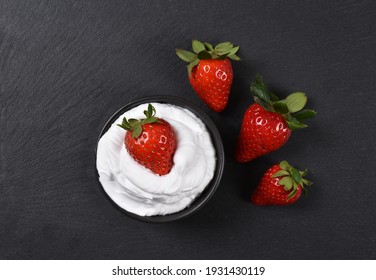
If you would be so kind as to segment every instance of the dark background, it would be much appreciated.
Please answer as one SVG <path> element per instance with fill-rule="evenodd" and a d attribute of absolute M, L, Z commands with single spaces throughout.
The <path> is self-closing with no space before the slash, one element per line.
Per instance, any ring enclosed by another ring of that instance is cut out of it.
<path fill-rule="evenodd" d="M 204 259 L 376 259 L 375 109 L 376 79 L 376 6 L 375 1 L 177 1 L 9 1 L 0 0 L 0 88 L 1 94 L 0 169 L 0 257 L 7 259 L 161 259 Z M 162 94 L 184 97 L 205 110 L 218 126 L 225 146 L 226 160 L 224 175 L 218 190 L 210 202 L 194 216 L 180 222 L 165 224 L 147 224 L 129 218 L 111 204 L 99 186 L 95 171 L 95 149 L 97 138 L 107 119 L 119 108 L 135 98 Z M 236 164 L 232 158 L 233 149 L 244 111 L 252 103 L 248 86 L 258 72 L 262 73 L 267 84 L 282 97 L 294 91 L 305 91 L 309 97 L 308 106 L 319 112 L 316 119 L 309 122 L 309 128 L 294 133 L 288 143 L 278 151 L 247 164 Z M 212 112 L 200 101 L 188 84 L 185 66 L 175 55 L 174 48 L 189 48 L 192 38 L 215 43 L 230 40 L 241 47 L 239 54 L 243 61 L 233 63 L 235 76 L 229 106 L 220 114 Z M 315 182 L 308 195 L 289 207 L 257 207 L 249 203 L 249 197 L 266 168 L 284 159 L 300 168 L 310 169 L 309 178 Z"/>

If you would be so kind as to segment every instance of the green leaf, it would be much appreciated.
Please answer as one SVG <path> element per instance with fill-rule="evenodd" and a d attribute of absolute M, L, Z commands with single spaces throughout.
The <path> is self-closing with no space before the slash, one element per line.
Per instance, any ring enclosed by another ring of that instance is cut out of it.
<path fill-rule="evenodd" d="M 232 48 L 231 47 L 229 54 L 232 55 L 236 53 L 239 49 L 241 47 L 237 46 Z"/>
<path fill-rule="evenodd" d="M 293 179 L 292 182 L 292 187 L 294 191 L 297 191 L 298 189 L 298 185 Z"/>
<path fill-rule="evenodd" d="M 235 54 L 232 54 L 228 55 L 229 58 L 236 61 L 240 61 L 242 59 L 240 57 Z"/>
<path fill-rule="evenodd" d="M 131 128 L 130 124 L 129 123 L 125 117 L 124 117 L 122 122 L 122 126 L 129 128 Z"/>
<path fill-rule="evenodd" d="M 132 132 L 132 136 L 133 138 L 137 138 L 141 135 L 142 131 L 142 126 L 140 125 L 136 127 L 135 128 Z"/>
<path fill-rule="evenodd" d="M 155 108 L 149 103 L 148 108 L 148 112 L 149 116 L 154 116 L 156 112 Z"/>
<path fill-rule="evenodd" d="M 153 116 L 150 117 L 142 121 L 143 124 L 147 124 L 157 122 L 158 120 L 158 118 Z"/>
<path fill-rule="evenodd" d="M 302 177 L 307 175 L 308 172 L 306 168 L 304 171 L 300 171 L 300 173 Z"/>
<path fill-rule="evenodd" d="M 286 161 L 281 161 L 283 162 L 280 162 L 279 166 L 284 170 L 288 170 L 293 167 Z"/>
<path fill-rule="evenodd" d="M 275 102 L 279 101 L 279 97 L 275 94 L 271 92 L 269 92 L 269 93 L 271 100 L 271 101 Z"/>
<path fill-rule="evenodd" d="M 208 51 L 212 51 L 214 49 L 212 45 L 213 44 L 207 43 L 209 42 L 204 42 L 204 44 L 206 48 Z"/>
<path fill-rule="evenodd" d="M 281 114 L 285 114 L 289 112 L 289 111 L 286 104 L 284 100 L 280 100 L 282 101 L 278 101 L 272 104 L 273 108 L 277 113 Z"/>
<path fill-rule="evenodd" d="M 135 126 L 136 124 L 140 122 L 139 120 L 131 118 L 131 119 L 128 120 L 129 123 L 131 127 Z"/>
<path fill-rule="evenodd" d="M 272 178 L 284 176 L 289 175 L 289 173 L 285 170 L 280 170 L 278 171 L 271 176 Z"/>
<path fill-rule="evenodd" d="M 220 43 L 215 46 L 215 49 L 218 50 L 231 50 L 229 49 L 233 48 L 233 44 L 230 42 L 222 42 L 224 43 Z"/>
<path fill-rule="evenodd" d="M 194 53 L 181 49 L 176 49 L 176 53 L 178 56 L 178 57 L 187 62 L 191 62 L 195 60 L 196 59 L 196 55 Z"/>
<path fill-rule="evenodd" d="M 265 110 L 270 111 L 272 111 L 272 108 L 270 104 L 264 101 L 257 97 L 254 97 L 255 102 L 262 106 Z"/>
<path fill-rule="evenodd" d="M 227 49 L 225 50 L 215 51 L 215 55 L 216 54 L 220 56 L 224 55 L 225 53 L 227 57 L 229 55 L 231 54 L 231 49 Z"/>
<path fill-rule="evenodd" d="M 293 189 L 297 189 L 298 187 L 298 183 L 295 182 L 295 180 L 291 181 L 293 182 Z"/>
<path fill-rule="evenodd" d="M 301 111 L 296 113 L 292 116 L 295 116 L 293 117 L 300 121 L 303 120 L 310 118 L 315 117 L 317 113 L 313 110 L 309 109 L 305 109 Z"/>
<path fill-rule="evenodd" d="M 284 177 L 277 183 L 280 185 L 282 185 L 288 188 L 288 190 L 292 188 L 293 184 L 293 182 L 291 178 L 289 177 Z"/>
<path fill-rule="evenodd" d="M 287 198 L 287 201 L 296 195 L 297 191 L 297 189 L 293 189 L 295 190 L 291 191 Z"/>
<path fill-rule="evenodd" d="M 154 115 L 156 112 L 155 108 L 149 103 L 148 106 L 147 110 L 144 110 L 144 115 L 148 118 Z"/>
<path fill-rule="evenodd" d="M 201 42 L 197 40 L 192 40 L 192 48 L 195 53 L 198 53 L 204 50 L 205 50 L 205 45 Z"/>
<path fill-rule="evenodd" d="M 216 59 L 223 60 L 227 58 L 228 57 L 228 53 L 225 53 L 221 55 L 216 58 Z"/>
<path fill-rule="evenodd" d="M 290 112 L 293 113 L 302 110 L 306 104 L 307 100 L 307 98 L 305 94 L 301 92 L 295 92 L 297 93 L 290 94 L 290 95 L 286 97 L 285 102 L 286 100 L 286 104 Z"/>
<path fill-rule="evenodd" d="M 286 121 L 288 125 L 289 129 L 294 130 L 295 130 L 307 127 L 307 125 L 300 122 L 296 119 L 292 117 L 291 117 L 287 119 L 286 120 Z"/>
<path fill-rule="evenodd" d="M 305 185 L 310 186 L 314 183 L 308 180 L 303 178 L 302 181 Z"/>
<path fill-rule="evenodd" d="M 118 126 L 125 130 L 130 130 L 130 128 L 128 127 L 126 127 L 121 124 L 117 124 L 117 126 Z"/>
<path fill-rule="evenodd" d="M 287 191 L 291 190 L 292 188 L 292 186 L 290 186 L 284 185 L 284 190 Z"/>
<path fill-rule="evenodd" d="M 301 176 L 298 170 L 294 168 L 293 168 L 290 170 L 292 178 L 297 184 L 301 184 L 302 180 Z"/>
<path fill-rule="evenodd" d="M 262 78 L 260 74 L 257 74 L 256 77 L 255 81 L 252 83 L 250 89 L 252 94 L 265 102 L 270 103 L 270 96 L 266 87 L 262 80 Z"/>
<path fill-rule="evenodd" d="M 213 53 L 219 55 L 217 56 L 222 56 L 224 54 L 228 54 L 231 52 L 228 50 L 225 50 L 221 51 L 216 51 Z"/>
<path fill-rule="evenodd" d="M 188 72 L 189 76 L 191 75 L 193 67 L 194 67 L 199 63 L 199 59 L 197 59 L 192 62 L 190 62 L 187 68 L 188 68 Z"/>
<path fill-rule="evenodd" d="M 211 59 L 212 57 L 212 55 L 208 52 L 205 50 L 202 51 L 197 54 L 197 58 L 201 60 L 207 59 Z"/>

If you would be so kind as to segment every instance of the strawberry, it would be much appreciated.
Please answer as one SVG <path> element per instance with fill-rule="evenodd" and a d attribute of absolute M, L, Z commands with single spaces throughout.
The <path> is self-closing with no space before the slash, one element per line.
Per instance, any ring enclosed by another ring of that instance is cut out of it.
<path fill-rule="evenodd" d="M 209 43 L 192 40 L 192 48 L 195 53 L 180 49 L 176 49 L 176 54 L 183 60 L 189 63 L 188 66 L 188 79 L 193 89 L 209 108 L 216 112 L 220 112 L 224 110 L 227 105 L 233 78 L 233 71 L 230 59 L 235 60 L 241 60 L 235 53 L 239 50 L 239 46 L 234 47 L 231 42 L 220 43 L 214 47 Z"/>
<path fill-rule="evenodd" d="M 286 161 L 283 161 L 279 164 L 277 164 L 268 169 L 262 178 L 257 188 L 251 196 L 251 202 L 256 205 L 288 205 L 297 201 L 301 195 L 303 189 L 306 191 L 304 184 L 309 186 L 313 183 L 303 178 L 307 173 L 307 170 L 299 171 L 293 167 Z"/>
<path fill-rule="evenodd" d="M 175 133 L 171 125 L 166 120 L 155 117 L 156 111 L 154 107 L 149 103 L 148 109 L 144 111 L 146 118 L 140 120 L 123 118 L 122 124 L 117 125 L 127 131 L 124 141 L 126 149 L 133 159 L 143 166 L 155 173 L 161 176 L 169 173 L 173 164 L 173 158 L 176 148 L 177 142 Z"/>
<path fill-rule="evenodd" d="M 310 109 L 306 109 L 302 110 L 307 102 L 307 98 L 305 94 L 301 92 L 292 93 L 283 100 L 279 100 L 275 94 L 269 92 L 260 75 L 258 74 L 255 81 L 251 86 L 251 92 L 256 103 L 252 104 L 247 110 L 244 115 L 241 129 L 236 146 L 235 159 L 239 162 L 247 162 L 278 149 L 286 143 L 290 136 L 292 131 L 298 129 L 308 126 L 300 121 L 316 116 L 316 112 Z"/>

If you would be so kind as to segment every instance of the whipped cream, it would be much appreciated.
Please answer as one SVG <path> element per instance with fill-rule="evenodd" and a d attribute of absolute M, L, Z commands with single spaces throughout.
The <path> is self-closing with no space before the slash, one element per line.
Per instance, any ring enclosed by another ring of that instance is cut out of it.
<path fill-rule="evenodd" d="M 161 176 L 155 174 L 135 161 L 129 154 L 125 148 L 124 141 L 126 131 L 115 124 L 121 124 L 123 118 L 144 118 L 143 111 L 147 108 L 148 102 L 126 112 L 117 119 L 99 141 L 97 149 L 97 168 L 99 175 L 99 179 L 105 191 L 113 201 L 123 209 L 141 216 L 164 215 L 177 212 L 189 206 L 193 201 L 205 188 L 213 177 L 216 164 L 215 150 L 208 131 L 204 123 L 189 110 L 173 105 L 157 103 L 152 103 L 156 110 L 156 116 L 169 122 L 175 131 L 177 142 L 177 147 L 173 159 L 174 164 L 169 174 Z"/>

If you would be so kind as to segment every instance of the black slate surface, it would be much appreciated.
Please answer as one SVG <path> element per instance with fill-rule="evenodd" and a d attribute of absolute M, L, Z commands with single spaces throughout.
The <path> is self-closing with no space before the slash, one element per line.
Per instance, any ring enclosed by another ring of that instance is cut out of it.
<path fill-rule="evenodd" d="M 356 1 L 99 1 L 1 1 L 0 5 L 0 91 L 1 95 L 0 170 L 0 258 L 7 259 L 161 259 L 221 258 L 226 259 L 376 259 L 375 113 L 376 71 L 376 3 L 370 0 Z M 207 112 L 219 127 L 227 156 L 223 179 L 215 196 L 199 213 L 184 221 L 167 224 L 147 224 L 128 218 L 109 202 L 98 185 L 95 170 L 95 149 L 97 137 L 106 120 L 120 107 L 136 97 L 157 95 L 173 95 L 187 98 Z M 309 128 L 296 132 L 281 150 L 247 164 L 236 164 L 231 157 L 243 113 L 250 103 L 249 84 L 259 71 L 269 85 L 282 96 L 295 91 L 306 91 L 310 100 L 308 105 L 318 111 L 317 119 L 309 122 Z M 173 52 L 176 47 L 189 48 L 191 38 L 215 42 L 230 40 L 241 46 L 242 61 L 233 63 L 235 75 L 229 106 L 223 113 L 217 114 L 206 108 L 189 86 L 184 65 Z M 310 177 L 315 183 L 308 195 L 289 208 L 257 207 L 248 202 L 248 197 L 267 167 L 285 158 L 301 168 L 309 167 Z"/>

